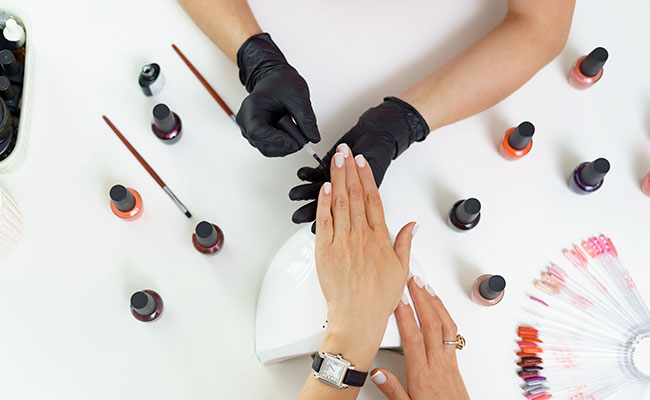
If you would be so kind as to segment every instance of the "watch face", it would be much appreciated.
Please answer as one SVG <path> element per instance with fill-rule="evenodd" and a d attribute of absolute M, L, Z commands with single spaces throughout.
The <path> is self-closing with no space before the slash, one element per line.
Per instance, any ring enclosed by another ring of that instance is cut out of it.
<path fill-rule="evenodd" d="M 340 387 L 346 371 L 350 363 L 344 360 L 337 359 L 336 357 L 326 354 L 324 358 L 323 364 L 320 369 L 318 376 L 318 378 L 324 382 L 334 386 Z"/>

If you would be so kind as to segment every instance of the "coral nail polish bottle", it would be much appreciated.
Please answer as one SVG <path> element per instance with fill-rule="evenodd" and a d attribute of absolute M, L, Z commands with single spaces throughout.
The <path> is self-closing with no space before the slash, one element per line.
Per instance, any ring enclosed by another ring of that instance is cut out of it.
<path fill-rule="evenodd" d="M 644 179 L 641 186 L 643 192 L 648 196 L 650 196 L 650 172 Z"/>
<path fill-rule="evenodd" d="M 224 243 L 224 235 L 221 229 L 217 226 L 206 221 L 201 221 L 196 227 L 192 239 L 195 248 L 200 252 L 206 254 L 215 254 L 220 251 Z"/>
<path fill-rule="evenodd" d="M 453 205 L 449 213 L 448 222 L 451 228 L 458 231 L 465 231 L 473 229 L 478 224 L 480 220 L 481 203 L 476 198 L 470 198 L 465 200 L 460 200 Z"/>
<path fill-rule="evenodd" d="M 131 296 L 130 303 L 131 314 L 137 319 L 143 322 L 150 322 L 159 318 L 163 310 L 163 302 L 159 294 L 152 290 L 148 289 L 136 292 Z"/>
<path fill-rule="evenodd" d="M 165 143 L 170 144 L 176 143 L 180 139 L 182 131 L 182 126 L 180 117 L 175 113 L 171 111 L 167 105 L 161 103 L 156 105 L 153 110 L 152 131 L 157 137 Z"/>
<path fill-rule="evenodd" d="M 109 194 L 111 199 L 111 208 L 114 214 L 123 219 L 132 220 L 140 216 L 143 206 L 142 199 L 138 192 L 130 188 L 126 188 L 123 186 L 118 184 L 113 186 L 110 190 Z"/>
<path fill-rule="evenodd" d="M 477 278 L 472 287 L 471 294 L 471 299 L 478 304 L 485 306 L 492 306 L 498 304 L 504 296 L 504 290 L 506 286 L 506 281 L 501 275 L 492 275 L 486 274 Z"/>
<path fill-rule="evenodd" d="M 499 147 L 500 152 L 503 157 L 509 160 L 516 160 L 524 156 L 529 153 L 533 145 L 532 138 L 535 131 L 534 125 L 527 121 L 520 123 L 518 127 L 511 128 L 505 132 Z"/>
<path fill-rule="evenodd" d="M 605 175 L 610 171 L 610 163 L 604 158 L 599 158 L 591 162 L 585 162 L 580 164 L 573 172 L 569 181 L 569 186 L 576 194 L 587 194 L 597 191 L 603 184 Z"/>
<path fill-rule="evenodd" d="M 608 58 L 608 54 L 607 50 L 601 47 L 598 47 L 586 56 L 579 58 L 570 70 L 568 79 L 570 84 L 577 89 L 585 89 L 590 87 L 598 81 L 600 80 L 603 74 L 603 67 Z"/>

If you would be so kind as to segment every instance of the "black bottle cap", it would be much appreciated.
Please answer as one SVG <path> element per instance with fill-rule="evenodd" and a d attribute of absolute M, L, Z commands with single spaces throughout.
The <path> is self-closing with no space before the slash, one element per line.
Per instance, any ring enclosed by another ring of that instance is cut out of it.
<path fill-rule="evenodd" d="M 110 190 L 110 197 L 112 202 L 118 210 L 124 212 L 128 212 L 132 210 L 135 206 L 136 201 L 134 196 L 128 189 L 123 186 L 118 184 L 113 186 Z"/>
<path fill-rule="evenodd" d="M 155 299 L 149 294 L 143 291 L 135 292 L 131 297 L 130 300 L 131 307 L 140 315 L 148 315 L 152 314 L 155 310 L 157 306 Z"/>
<path fill-rule="evenodd" d="M 586 165 L 580 172 L 580 178 L 584 184 L 589 186 L 593 186 L 599 183 L 605 176 L 609 172 L 610 168 L 610 163 L 604 158 L 599 158 L 594 161 L 586 164 Z"/>
<path fill-rule="evenodd" d="M 527 121 L 520 124 L 513 130 L 508 138 L 508 142 L 510 146 L 514 149 L 519 150 L 526 148 L 532 139 L 535 129 L 533 124 Z"/>
<path fill-rule="evenodd" d="M 502 276 L 498 275 L 494 275 L 489 278 L 482 281 L 479 286 L 479 292 L 482 297 L 488 300 L 492 300 L 498 297 L 502 293 L 506 286 L 506 281 Z"/>
<path fill-rule="evenodd" d="M 0 67 L 5 71 L 8 76 L 14 76 L 20 73 L 20 67 L 13 53 L 10 50 L 7 49 L 0 51 Z"/>
<path fill-rule="evenodd" d="M 217 231 L 212 224 L 206 221 L 201 221 L 196 227 L 195 231 L 197 240 L 200 246 L 206 248 L 210 248 L 216 245 L 219 239 Z"/>
<path fill-rule="evenodd" d="M 5 100 L 13 100 L 15 96 L 15 92 L 8 78 L 4 76 L 0 76 L 0 97 L 1 97 Z"/>
<path fill-rule="evenodd" d="M 146 85 L 148 81 L 150 83 L 156 80 L 160 73 L 160 66 L 156 63 L 152 63 L 146 65 L 142 68 L 139 80 L 140 85 Z"/>
<path fill-rule="evenodd" d="M 153 110 L 153 122 L 155 126 L 160 132 L 167 133 L 172 132 L 176 127 L 176 119 L 174 115 L 169 108 L 169 107 L 162 103 L 156 105 Z"/>
<path fill-rule="evenodd" d="M 457 207 L 455 212 L 455 216 L 457 220 L 464 224 L 469 224 L 478 218 L 481 208 L 481 204 L 476 198 L 470 198 L 465 200 Z"/>
<path fill-rule="evenodd" d="M 597 75 L 603 67 L 608 58 L 608 54 L 607 50 L 601 47 L 598 47 L 595 49 L 584 58 L 580 65 L 580 70 L 582 74 L 588 77 L 592 77 Z"/>

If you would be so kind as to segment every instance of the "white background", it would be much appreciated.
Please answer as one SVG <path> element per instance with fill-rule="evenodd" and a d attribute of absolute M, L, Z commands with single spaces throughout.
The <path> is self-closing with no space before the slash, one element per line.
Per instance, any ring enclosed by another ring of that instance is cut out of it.
<path fill-rule="evenodd" d="M 0 266 L 0 399 L 284 399 L 296 397 L 311 366 L 307 357 L 268 367 L 260 366 L 253 352 L 255 303 L 265 270 L 276 250 L 298 229 L 289 220 L 296 206 L 286 198 L 299 167 L 313 162 L 303 153 L 280 159 L 266 159 L 250 146 L 173 51 L 170 43 L 177 43 L 235 111 L 246 94 L 237 79 L 237 69 L 200 32 L 172 0 L 55 1 L 16 0 L 3 2 L 24 8 L 35 29 L 29 34 L 37 59 L 30 148 L 24 167 L 0 179 L 22 209 L 26 229 L 21 244 Z M 520 392 L 514 366 L 515 326 L 524 320 L 519 310 L 540 269 L 551 260 L 561 261 L 560 248 L 600 231 L 612 236 L 639 287 L 647 294 L 650 287 L 647 253 L 650 201 L 639 189 L 640 180 L 650 169 L 650 84 L 648 47 L 650 2 L 579 1 L 568 43 L 562 54 L 516 93 L 489 111 L 432 133 L 424 143 L 414 145 L 391 166 L 381 189 L 392 231 L 413 219 L 423 226 L 413 249 L 469 343 L 458 358 L 472 399 L 515 399 Z M 264 29 L 268 31 L 308 82 L 324 140 L 314 147 L 322 154 L 352 125 L 363 111 L 404 88 L 488 32 L 505 14 L 505 1 L 254 1 L 250 3 Z M 136 82 L 140 67 L 153 60 L 161 65 L 168 84 L 159 97 L 183 118 L 184 138 L 172 147 L 160 143 L 148 129 L 154 101 L 143 96 Z M 605 46 L 611 54 L 602 80 L 586 92 L 572 89 L 565 80 L 573 60 L 597 46 Z M 609 158 L 613 167 L 601 191 L 583 198 L 567 190 L 566 181 L 576 164 L 601 156 Z M 192 211 L 194 219 L 185 218 L 101 120 L 106 113 Z M 537 128 L 532 152 L 519 162 L 506 162 L 495 149 L 502 132 L 524 120 L 531 120 Z M 475 195 L 483 203 L 483 219 L 476 229 L 463 235 L 452 232 L 445 224 L 446 211 L 455 200 Z M 470 302 L 467 292 L 474 279 L 482 273 L 501 273 L 509 280 L 505 300 L 494 308 L 484 308 Z M 135 223 L 118 220 L 109 209 L 108 189 L 117 182 L 137 189 L 144 198 L 145 212 Z M 165 302 L 165 315 L 153 324 L 142 324 L 129 315 L 129 294 L 144 287 L 158 290 Z M 218 224 L 225 231 L 226 247 L 214 258 L 194 251 L 190 240 L 193 226 L 203 218 Z M 403 358 L 381 353 L 375 363 L 403 374 Z M 372 383 L 366 384 L 361 399 L 382 398 Z"/>

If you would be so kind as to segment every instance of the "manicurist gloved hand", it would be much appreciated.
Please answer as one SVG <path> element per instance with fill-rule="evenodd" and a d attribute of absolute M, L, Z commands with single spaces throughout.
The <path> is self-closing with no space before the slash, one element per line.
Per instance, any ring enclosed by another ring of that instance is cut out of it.
<path fill-rule="evenodd" d="M 357 124 L 341 138 L 327 154 L 324 160 L 328 165 L 341 143 L 347 143 L 354 154 L 362 154 L 371 166 L 377 186 L 379 186 L 392 160 L 396 158 L 414 142 L 424 140 L 430 131 L 427 123 L 417 110 L 407 103 L 395 97 L 387 97 L 382 104 L 366 111 L 360 118 Z M 301 180 L 311 182 L 292 188 L 289 194 L 290 200 L 316 200 L 321 186 L 327 179 L 323 169 L 317 168 L 304 167 L 298 170 L 298 176 Z M 301 223 L 313 221 L 316 215 L 316 201 L 312 201 L 295 211 L 292 217 L 293 223 Z M 345 148 L 341 148 L 341 152 L 348 153 Z"/>
<path fill-rule="evenodd" d="M 239 77 L 250 95 L 244 99 L 236 118 L 244 137 L 265 156 L 272 157 L 284 156 L 299 151 L 307 141 L 315 143 L 320 141 L 315 115 L 312 108 L 309 90 L 306 82 L 295 69 L 288 63 L 280 50 L 267 33 L 261 33 L 251 37 L 245 41 L 237 53 L 237 63 L 240 69 Z M 292 116 L 306 139 L 299 143 L 288 134 L 276 127 L 277 122 L 286 115 Z"/>

